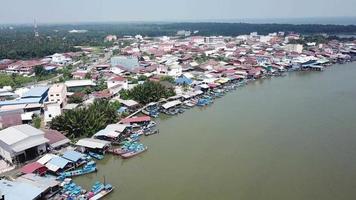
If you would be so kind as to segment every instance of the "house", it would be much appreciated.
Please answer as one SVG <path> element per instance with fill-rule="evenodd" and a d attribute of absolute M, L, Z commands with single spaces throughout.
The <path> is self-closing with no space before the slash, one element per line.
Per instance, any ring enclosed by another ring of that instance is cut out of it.
<path fill-rule="evenodd" d="M 128 87 L 129 83 L 127 79 L 120 76 L 115 76 L 106 81 L 107 87 L 108 85 L 108 89 L 114 88 L 118 86 L 119 86 L 123 89 L 127 90 L 129 86 Z"/>
<path fill-rule="evenodd" d="M 49 102 L 45 104 L 44 111 L 44 122 L 47 123 L 51 122 L 53 118 L 54 118 L 61 115 L 62 114 L 61 105 L 56 102 Z"/>
<path fill-rule="evenodd" d="M 96 84 L 91 80 L 68 80 L 70 81 L 66 81 L 65 84 L 67 87 L 67 91 L 70 92 L 75 92 L 80 91 L 85 88 L 90 87 L 94 87 Z"/>
<path fill-rule="evenodd" d="M 0 156 L 4 159 L 11 163 L 21 163 L 34 158 L 41 154 L 46 152 L 46 144 L 49 140 L 44 137 L 44 132 L 31 126 L 27 124 L 19 125 L 11 127 L 5 129 L 0 131 Z"/>
<path fill-rule="evenodd" d="M 62 84 L 55 84 L 51 86 L 48 92 L 48 101 L 51 103 L 58 103 L 62 109 L 67 103 L 67 87 L 65 84 L 61 83 Z"/>
<path fill-rule="evenodd" d="M 26 174 L 34 174 L 43 175 L 47 172 L 48 168 L 43 165 L 37 162 L 31 162 L 33 163 L 29 163 L 24 166 L 20 169 L 21 173 Z"/>
<path fill-rule="evenodd" d="M 158 66 L 156 71 L 157 75 L 164 76 L 169 76 L 178 77 L 182 75 L 182 72 L 183 70 L 181 65 L 175 64 L 177 65 L 172 65 L 168 66 L 162 65 Z"/>
<path fill-rule="evenodd" d="M 47 139 L 48 139 L 47 145 L 48 145 L 50 149 L 55 149 L 68 145 L 70 142 L 70 140 L 65 136 L 63 134 L 56 130 L 48 129 L 44 129 L 45 135 L 43 136 Z"/>
<path fill-rule="evenodd" d="M 52 64 L 61 65 L 66 65 L 72 62 L 72 59 L 71 58 L 66 56 L 63 54 L 56 53 L 51 56 L 48 56 L 51 58 L 51 62 Z"/>

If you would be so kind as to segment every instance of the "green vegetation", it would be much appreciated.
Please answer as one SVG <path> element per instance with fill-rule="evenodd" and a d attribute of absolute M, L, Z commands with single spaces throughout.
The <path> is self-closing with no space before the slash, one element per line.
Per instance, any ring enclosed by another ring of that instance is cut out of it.
<path fill-rule="evenodd" d="M 73 95 L 69 96 L 68 101 L 68 103 L 72 103 L 79 104 L 83 102 L 84 100 L 84 98 L 85 94 L 83 93 L 77 92 L 79 93 L 74 93 Z"/>
<path fill-rule="evenodd" d="M 66 133 L 69 137 L 73 138 L 86 137 L 90 137 L 94 134 L 100 130 L 105 128 L 109 124 L 116 123 L 118 122 L 117 105 L 116 103 L 112 103 L 106 100 L 95 100 L 94 103 L 87 107 L 82 107 L 70 110 L 61 115 L 54 118 L 50 123 L 50 128 L 56 130 Z"/>
<path fill-rule="evenodd" d="M 132 35 L 140 34 L 144 36 L 150 36 L 175 35 L 178 30 L 199 30 L 199 35 L 207 36 L 212 35 L 235 36 L 243 34 L 248 34 L 256 31 L 260 34 L 266 34 L 280 31 L 287 32 L 296 32 L 304 34 L 314 34 L 325 33 L 330 35 L 339 34 L 352 34 L 356 33 L 356 25 L 328 25 L 306 24 L 295 25 L 289 24 L 259 24 L 237 23 L 169 23 L 163 24 L 122 23 L 118 24 L 88 24 L 66 25 L 48 25 L 39 27 L 40 37 L 34 37 L 33 31 L 33 27 L 29 26 L 13 26 L 13 29 L 0 29 L 0 59 L 6 58 L 15 59 L 19 59 L 38 58 L 57 53 L 63 52 L 78 51 L 74 46 L 92 46 L 107 47 L 114 44 L 103 40 L 108 34 L 121 35 Z M 129 40 L 118 40 L 119 48 L 123 48 L 130 45 L 133 42 Z M 68 30 L 78 29 L 89 30 L 85 33 L 69 33 Z M 119 53 L 119 50 L 113 53 Z"/>
<path fill-rule="evenodd" d="M 6 86 L 10 86 L 14 88 L 20 87 L 33 82 L 37 79 L 35 77 L 31 77 L 23 76 L 15 74 L 7 75 L 9 74 L 0 74 L 0 87 Z"/>
<path fill-rule="evenodd" d="M 175 91 L 171 88 L 167 88 L 161 84 L 156 82 L 147 81 L 147 82 L 137 86 L 130 90 L 122 90 L 120 93 L 120 97 L 124 99 L 133 99 L 138 102 L 142 104 L 147 104 L 151 102 L 156 102 L 163 98 L 167 98 L 175 95 Z"/>
<path fill-rule="evenodd" d="M 36 115 L 34 115 L 32 119 L 33 123 L 33 125 L 34 127 L 39 129 L 40 127 L 41 129 L 41 125 L 42 121 L 40 117 Z"/>
<path fill-rule="evenodd" d="M 171 76 L 162 76 L 161 78 L 160 76 L 160 81 L 166 81 L 172 83 L 176 82 L 175 81 L 175 79 Z"/>

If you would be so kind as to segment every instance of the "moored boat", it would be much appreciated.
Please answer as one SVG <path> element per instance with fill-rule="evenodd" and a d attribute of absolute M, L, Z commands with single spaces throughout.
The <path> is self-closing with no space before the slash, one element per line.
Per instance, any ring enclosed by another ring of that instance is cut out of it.
<path fill-rule="evenodd" d="M 101 160 L 105 157 L 103 155 L 92 152 L 87 153 L 92 157 L 98 160 Z"/>
<path fill-rule="evenodd" d="M 91 200 L 97 200 L 101 199 L 105 196 L 112 192 L 114 189 L 114 187 L 110 184 L 106 184 L 102 190 L 93 196 L 88 199 Z"/>
<path fill-rule="evenodd" d="M 66 178 L 71 177 L 78 176 L 90 173 L 97 171 L 96 165 L 94 161 L 90 161 L 81 169 L 65 172 L 61 173 L 58 179 L 63 180 Z"/>
<path fill-rule="evenodd" d="M 131 158 L 146 151 L 148 149 L 147 147 L 144 147 L 137 149 L 128 153 L 123 154 L 121 155 L 123 159 Z"/>

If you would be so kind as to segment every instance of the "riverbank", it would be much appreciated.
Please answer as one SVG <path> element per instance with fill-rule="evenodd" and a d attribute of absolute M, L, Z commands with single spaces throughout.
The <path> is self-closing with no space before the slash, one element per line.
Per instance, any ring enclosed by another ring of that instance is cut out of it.
<path fill-rule="evenodd" d="M 330 67 L 322 73 L 316 72 L 296 72 L 280 78 L 258 80 L 219 99 L 211 106 L 204 108 L 195 108 L 168 120 L 164 117 L 158 119 L 161 134 L 142 139 L 149 149 L 146 153 L 131 160 L 122 160 L 110 155 L 97 163 L 100 170 L 95 174 L 74 178 L 78 184 L 89 187 L 95 180 L 100 180 L 105 174 L 107 181 L 121 189 L 112 193 L 107 199 L 165 199 L 292 199 L 348 199 L 356 197 L 353 189 L 355 177 L 354 170 L 356 163 L 353 155 L 356 151 L 353 142 L 356 138 L 352 133 L 356 131 L 353 121 L 356 111 L 354 105 L 355 95 L 354 91 L 356 68 L 354 62 Z"/>

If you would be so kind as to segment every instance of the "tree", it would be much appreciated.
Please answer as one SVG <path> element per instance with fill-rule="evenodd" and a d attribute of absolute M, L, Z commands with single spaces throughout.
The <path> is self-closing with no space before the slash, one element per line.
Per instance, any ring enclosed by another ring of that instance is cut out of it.
<path fill-rule="evenodd" d="M 162 76 L 160 79 L 160 81 L 167 81 L 171 83 L 174 83 L 175 79 L 171 76 Z"/>
<path fill-rule="evenodd" d="M 34 115 L 32 119 L 33 123 L 33 125 L 34 127 L 39 129 L 40 127 L 41 129 L 41 123 L 42 121 L 40 117 L 36 115 Z"/>
<path fill-rule="evenodd" d="M 68 111 L 61 115 L 56 117 L 50 122 L 50 126 L 52 129 L 64 132 L 72 138 L 84 137 L 90 137 L 100 130 L 104 129 L 108 124 L 117 123 L 118 120 L 117 105 L 106 100 L 95 100 L 94 103 L 87 107 L 83 107 Z"/>
<path fill-rule="evenodd" d="M 163 98 L 167 98 L 175 95 L 175 90 L 174 92 L 173 88 L 168 88 L 157 82 L 148 81 L 144 83 L 139 85 L 130 90 L 125 90 L 121 92 L 120 93 L 120 97 L 128 99 L 133 99 L 137 101 L 142 104 L 147 104 L 152 102 L 156 102 Z"/>
<path fill-rule="evenodd" d="M 46 70 L 45 70 L 43 66 L 37 66 L 34 68 L 34 72 L 36 76 L 40 77 L 44 76 L 48 74 Z"/>
<path fill-rule="evenodd" d="M 68 98 L 68 103 L 72 103 L 79 104 L 83 102 L 84 100 L 84 94 L 82 93 L 77 92 L 79 93 L 75 93 Z"/>
<path fill-rule="evenodd" d="M 86 73 L 85 78 L 86 79 L 92 79 L 92 75 L 91 72 L 87 72 L 89 73 Z"/>

